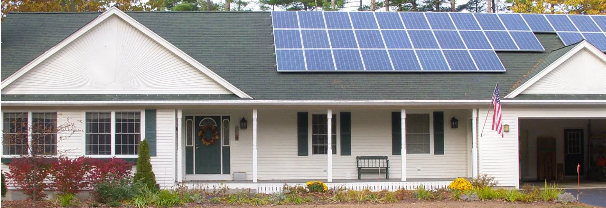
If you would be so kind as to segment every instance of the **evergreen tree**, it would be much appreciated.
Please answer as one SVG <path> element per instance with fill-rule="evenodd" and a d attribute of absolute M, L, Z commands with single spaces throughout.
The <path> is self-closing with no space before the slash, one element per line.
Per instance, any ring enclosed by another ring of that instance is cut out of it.
<path fill-rule="evenodd" d="M 141 182 L 143 185 L 151 190 L 156 190 L 156 182 L 155 175 L 152 170 L 152 166 L 150 160 L 149 149 L 149 145 L 145 138 L 139 145 L 139 152 L 136 167 L 136 172 L 134 176 L 134 182 Z"/>
<path fill-rule="evenodd" d="M 3 173 L 1 175 L 1 195 L 3 198 L 6 194 L 7 190 L 5 182 L 5 177 Z"/>

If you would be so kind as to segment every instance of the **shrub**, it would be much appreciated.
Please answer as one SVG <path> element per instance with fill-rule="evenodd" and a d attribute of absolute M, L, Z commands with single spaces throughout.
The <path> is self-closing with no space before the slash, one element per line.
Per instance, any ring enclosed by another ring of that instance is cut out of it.
<path fill-rule="evenodd" d="M 400 201 L 396 198 L 396 196 L 395 192 L 387 192 L 381 200 L 381 201 L 389 203 L 396 203 Z"/>
<path fill-rule="evenodd" d="M 510 201 L 508 202 L 513 202 L 521 200 L 524 198 L 524 193 L 520 193 L 518 190 L 512 189 L 505 195 L 505 200 Z"/>
<path fill-rule="evenodd" d="M 132 164 L 125 161 L 125 160 L 117 158 L 111 158 L 109 159 L 90 159 L 89 184 L 94 187 L 97 184 L 110 181 L 118 181 L 130 177 L 132 172 Z"/>
<path fill-rule="evenodd" d="M 545 180 L 545 186 L 540 195 L 541 199 L 546 202 L 556 200 L 561 193 L 563 193 L 563 190 L 557 188 L 555 184 L 549 186 Z"/>
<path fill-rule="evenodd" d="M 139 182 L 131 183 L 131 180 L 127 178 L 128 179 L 124 179 L 113 181 L 108 181 L 100 183 L 95 185 L 93 192 L 93 196 L 96 201 L 102 203 L 107 203 L 117 201 L 122 201 L 131 199 L 138 195 L 142 192 L 143 187 Z"/>
<path fill-rule="evenodd" d="M 170 207 L 177 206 L 182 204 L 181 198 L 179 197 L 178 193 L 174 191 L 164 190 L 160 190 L 157 194 L 158 196 L 157 201 L 154 202 L 154 205 L 162 207 Z"/>
<path fill-rule="evenodd" d="M 7 189 L 6 186 L 4 173 L 2 173 L 1 175 L 0 173 L 1 177 L 1 196 L 4 197 L 6 196 Z"/>
<path fill-rule="evenodd" d="M 65 196 L 72 196 L 88 186 L 88 183 L 85 179 L 85 177 L 90 168 L 88 159 L 84 157 L 80 157 L 76 159 L 70 159 L 66 157 L 60 157 L 52 163 L 51 172 L 54 178 L 51 188 L 60 192 Z"/>
<path fill-rule="evenodd" d="M 448 185 L 448 189 L 452 190 L 465 191 L 472 190 L 472 185 L 470 182 L 463 178 L 458 178 L 456 179 Z"/>
<path fill-rule="evenodd" d="M 471 181 L 470 182 L 474 189 L 475 188 L 493 187 L 499 184 L 498 183 L 498 182 L 494 180 L 494 177 L 490 177 L 486 174 L 483 174 L 471 179 Z"/>
<path fill-rule="evenodd" d="M 77 206 L 78 204 L 78 200 L 74 194 L 73 194 L 65 193 L 67 194 L 63 194 L 57 195 L 57 197 L 55 203 L 62 207 L 66 207 Z"/>
<path fill-rule="evenodd" d="M 311 192 L 324 192 L 328 191 L 327 185 L 320 181 L 310 181 L 306 183 L 306 186 L 310 193 Z"/>
<path fill-rule="evenodd" d="M 426 190 L 423 185 L 419 186 L 418 186 L 416 190 L 417 198 L 420 200 L 429 200 L 433 198 L 433 195 L 431 191 L 430 190 Z"/>
<path fill-rule="evenodd" d="M 21 188 L 23 193 L 31 198 L 29 199 L 39 200 L 45 197 L 46 195 L 43 190 L 47 188 L 48 184 L 44 183 L 44 181 L 48 176 L 50 172 L 50 167 L 51 167 L 49 159 L 45 158 L 25 157 L 13 159 L 9 164 L 9 168 L 10 172 L 7 173 L 7 177 L 10 181 L 9 182 Z"/>
<path fill-rule="evenodd" d="M 139 145 L 139 153 L 136 168 L 136 172 L 134 176 L 134 180 L 138 182 L 140 181 L 143 185 L 151 190 L 156 189 L 156 180 L 154 172 L 152 170 L 152 166 L 150 161 L 149 150 L 149 146 L 145 138 Z"/>

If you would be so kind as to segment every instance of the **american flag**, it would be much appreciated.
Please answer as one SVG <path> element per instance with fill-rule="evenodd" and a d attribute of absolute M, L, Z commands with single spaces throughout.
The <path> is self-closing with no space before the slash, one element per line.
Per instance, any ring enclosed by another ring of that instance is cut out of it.
<path fill-rule="evenodd" d="M 492 104 L 494 108 L 492 130 L 496 130 L 503 138 L 504 136 L 503 130 L 502 115 L 501 106 L 499 89 L 498 84 L 497 84 L 494 91 L 492 99 Z"/>

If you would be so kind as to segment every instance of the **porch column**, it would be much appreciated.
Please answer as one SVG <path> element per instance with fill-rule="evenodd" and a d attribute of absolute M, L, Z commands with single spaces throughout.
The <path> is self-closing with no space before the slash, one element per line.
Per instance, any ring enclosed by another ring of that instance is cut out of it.
<path fill-rule="evenodd" d="M 184 159 L 183 150 L 183 132 L 182 113 L 182 109 L 178 109 L 177 112 L 177 162 L 176 166 L 177 180 L 178 183 L 181 183 L 183 179 L 183 163 Z"/>
<path fill-rule="evenodd" d="M 472 109 L 472 177 L 474 178 L 478 176 L 478 154 L 477 141 L 478 137 L 477 130 L 477 125 L 478 109 Z"/>
<path fill-rule="evenodd" d="M 401 181 L 406 181 L 406 168 L 407 170 L 406 161 L 406 154 L 407 156 L 406 147 L 406 111 L 405 109 L 401 109 L 401 168 L 402 166 L 401 175 Z"/>
<path fill-rule="evenodd" d="M 257 164 L 257 109 L 253 109 L 253 182 L 256 183 L 257 181 L 257 173 L 258 169 Z"/>
<path fill-rule="evenodd" d="M 328 182 L 332 182 L 332 165 L 333 167 L 332 160 L 332 109 L 328 109 L 327 114 L 327 125 L 328 145 L 328 152 L 327 150 L 328 166 L 327 170 L 328 178 Z"/>

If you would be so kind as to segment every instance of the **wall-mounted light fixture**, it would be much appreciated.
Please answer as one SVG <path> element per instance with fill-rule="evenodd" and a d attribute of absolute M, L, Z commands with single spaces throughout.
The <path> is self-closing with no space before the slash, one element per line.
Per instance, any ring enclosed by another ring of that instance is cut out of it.
<path fill-rule="evenodd" d="M 457 120 L 454 116 L 451 120 L 451 128 L 458 128 L 458 118 Z"/>
<path fill-rule="evenodd" d="M 509 126 L 510 125 L 506 124 L 504 126 L 504 132 L 509 132 Z"/>
<path fill-rule="evenodd" d="M 243 117 L 240 121 L 240 129 L 247 129 L 247 120 Z"/>

